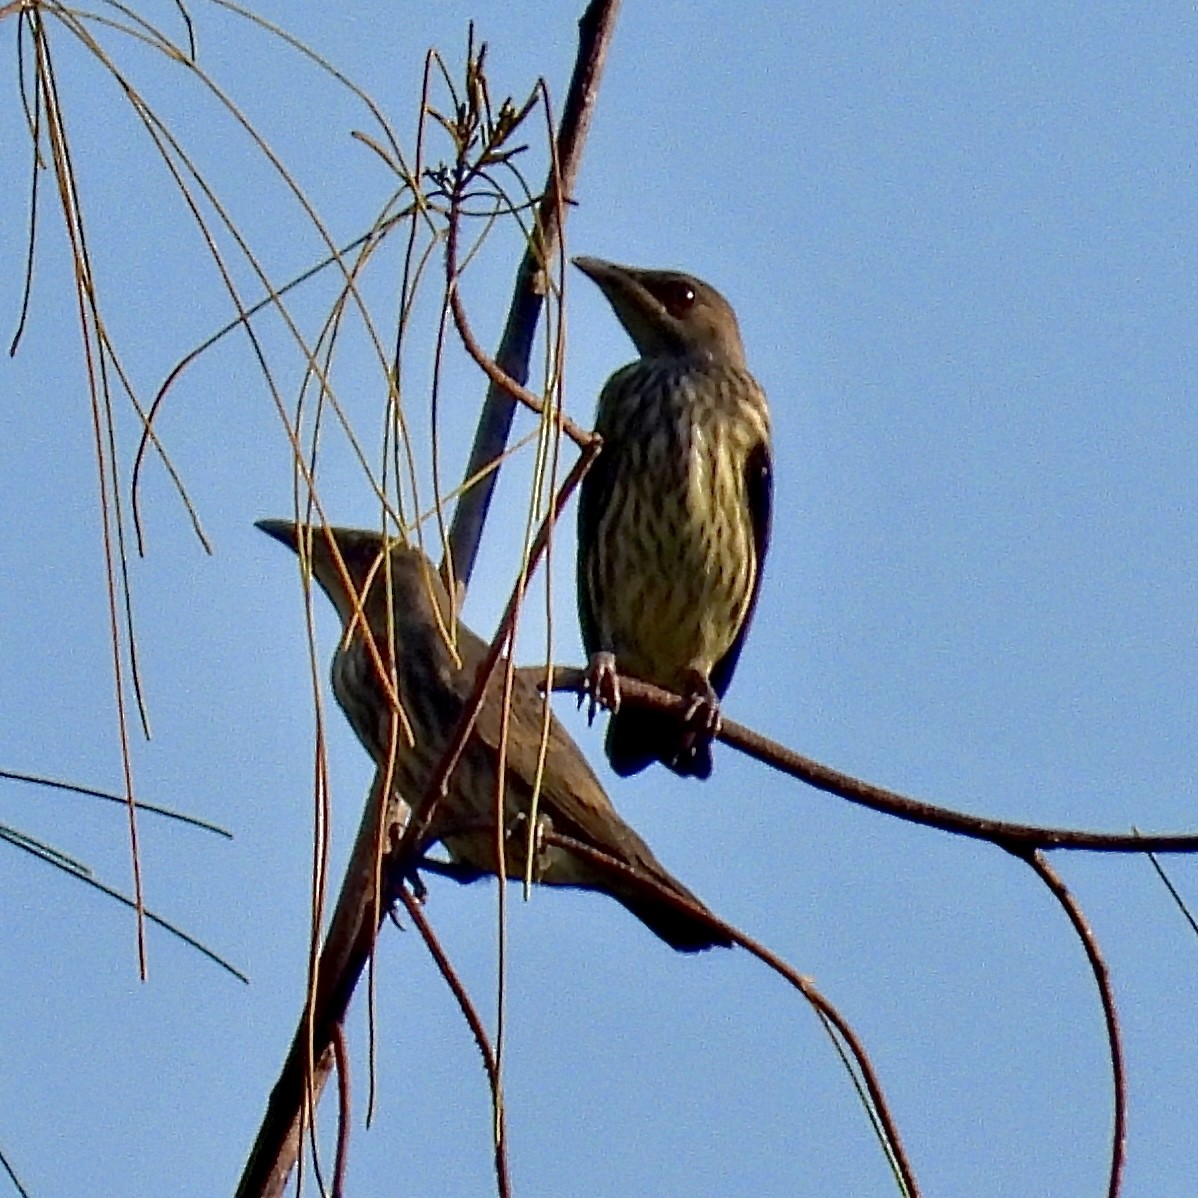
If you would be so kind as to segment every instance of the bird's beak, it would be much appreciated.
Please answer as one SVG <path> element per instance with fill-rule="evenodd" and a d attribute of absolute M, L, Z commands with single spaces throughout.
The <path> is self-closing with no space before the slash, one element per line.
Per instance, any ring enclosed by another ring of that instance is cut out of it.
<path fill-rule="evenodd" d="M 343 621 L 347 621 L 354 608 L 347 596 L 343 573 L 349 567 L 343 562 L 337 563 L 335 556 L 337 549 L 331 549 L 327 536 L 336 534 L 321 527 L 299 524 L 289 520 L 264 519 L 256 522 L 255 526 L 293 551 L 304 563 L 302 568 L 319 584 L 332 601 Z M 337 543 L 343 554 L 348 546 L 339 539 Z"/>
<path fill-rule="evenodd" d="M 264 519 L 256 522 L 254 526 L 294 551 L 298 553 L 298 526 L 292 521 L 277 519 Z"/>
<path fill-rule="evenodd" d="M 583 256 L 577 256 L 572 259 L 573 264 L 591 279 L 606 293 L 613 284 L 627 279 L 627 269 L 618 265 L 599 258 Z"/>
<path fill-rule="evenodd" d="M 573 263 L 597 285 L 635 343 L 640 347 L 638 333 L 641 322 L 640 313 L 647 308 L 659 307 L 640 282 L 639 272 L 634 268 L 591 257 L 580 256 L 572 259 Z"/>
<path fill-rule="evenodd" d="M 640 353 L 646 357 L 672 348 L 678 337 L 674 330 L 675 320 L 646 286 L 644 280 L 656 273 L 589 257 L 574 257 L 573 263 L 599 287 L 618 319 Z"/>

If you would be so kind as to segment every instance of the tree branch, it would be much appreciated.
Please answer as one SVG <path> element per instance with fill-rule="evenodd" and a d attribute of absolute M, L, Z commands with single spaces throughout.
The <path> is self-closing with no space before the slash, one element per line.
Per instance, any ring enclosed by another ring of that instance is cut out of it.
<path fill-rule="evenodd" d="M 598 88 L 619 9 L 619 0 L 591 0 L 579 22 L 579 47 L 554 154 L 532 234 L 517 273 L 505 327 L 495 359 L 498 369 L 522 388 L 529 378 L 529 360 L 546 288 L 544 272 L 560 246 L 562 213 L 574 188 L 597 97 Z M 463 589 L 468 585 L 499 470 L 487 470 L 505 451 L 517 403 L 505 385 L 492 378 L 464 475 L 466 481 L 482 474 L 481 481 L 463 493 L 455 509 L 449 540 L 452 576 Z M 448 576 L 443 562 L 441 575 Z M 456 281 L 451 283 L 456 298 Z"/>
<path fill-rule="evenodd" d="M 1031 825 L 977 816 L 914 799 L 841 772 L 802 755 L 731 720 L 723 719 L 716 739 L 819 790 L 882 813 L 966 837 L 987 841 L 1023 856 L 1030 849 L 1064 849 L 1122 853 L 1167 852 L 1198 853 L 1198 834 L 1109 834 L 1076 829 Z M 639 680 L 621 675 L 618 682 L 623 701 L 662 711 L 685 712 L 689 701 Z M 554 667 L 552 690 L 583 694 L 586 672 L 576 667 Z M 537 684 L 543 688 L 543 667 Z"/>
<path fill-rule="evenodd" d="M 1117 1009 L 1108 969 L 1095 936 L 1082 910 L 1060 876 L 1038 850 L 1015 853 L 1035 871 L 1064 910 L 1082 944 L 1091 968 L 1099 994 L 1107 1033 L 1112 1073 L 1114 1115 L 1108 1189 L 1108 1198 L 1116 1198 L 1120 1191 L 1125 1158 L 1127 1089 L 1123 1049 Z"/>

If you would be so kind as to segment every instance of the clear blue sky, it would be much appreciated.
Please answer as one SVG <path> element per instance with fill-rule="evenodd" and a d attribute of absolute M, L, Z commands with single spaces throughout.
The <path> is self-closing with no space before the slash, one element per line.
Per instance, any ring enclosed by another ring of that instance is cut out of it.
<path fill-rule="evenodd" d="M 757 622 L 726 705 L 729 715 L 839 768 L 916 795 L 992 816 L 1112 830 L 1198 826 L 1198 469 L 1194 363 L 1198 358 L 1198 19 L 1191 4 L 799 5 L 626 3 L 616 36 L 569 226 L 570 251 L 694 271 L 730 297 L 775 417 L 777 521 Z M 132 567 L 140 643 L 155 739 L 134 749 L 138 793 L 231 826 L 232 845 L 142 818 L 147 898 L 253 976 L 247 989 L 160 933 L 150 932 L 150 983 L 137 982 L 131 916 L 17 852 L 0 846 L 0 1143 L 35 1195 L 231 1193 L 294 1027 L 305 973 L 312 786 L 312 699 L 295 567 L 252 523 L 291 510 L 290 449 L 244 339 L 232 338 L 182 380 L 159 425 L 217 550 L 203 556 L 157 464 L 146 472 L 150 556 Z M 654 772 L 623 782 L 601 772 L 619 808 L 690 887 L 817 980 L 869 1044 L 927 1194 L 1093 1196 L 1105 1179 L 1111 1094 L 1100 1010 L 1080 946 L 1029 869 L 998 851 L 866 813 L 773 776 L 724 747 L 706 786 Z M 514 1187 L 524 1198 L 644 1194 L 887 1195 L 894 1187 L 831 1048 L 805 1005 L 741 952 L 678 958 L 600 897 L 540 893 L 511 911 L 507 1093 Z M 20 355 L 1 364 L 2 766 L 120 788 L 91 429 L 62 231 L 47 178 L 34 298 Z M 136 385 L 151 395 L 175 361 L 229 316 L 229 305 L 161 165 L 105 73 L 51 25 L 107 318 Z M 1198 947 L 1143 860 L 1056 856 L 1108 955 L 1126 1033 L 1131 1095 L 1127 1198 L 1192 1194 Z M 415 933 L 387 932 L 378 960 L 380 1115 L 353 1139 L 351 1193 L 479 1194 L 490 1188 L 488 1092 L 469 1037 Z M 460 64 L 468 17 L 489 43 L 493 91 L 523 96 L 543 73 L 560 108 L 575 48 L 574 3 L 275 6 L 269 11 L 352 75 L 388 111 L 411 152 L 422 53 L 431 44 Z M 359 233 L 395 186 L 384 166 L 348 134 L 370 118 L 290 54 L 215 8 L 195 8 L 201 61 L 264 129 L 342 241 Z M 298 210 L 184 69 L 114 40 L 113 52 L 201 161 L 277 280 L 315 260 L 320 246 Z M 107 882 L 130 883 L 123 813 L 0 782 L 0 818 L 86 859 Z M 0 120 L 5 219 L 0 224 L 0 329 L 17 324 L 28 186 L 12 19 L 0 26 L 10 81 Z M 495 890 L 432 882 L 429 913 L 480 1005 L 493 1009 Z M 599 294 L 577 275 L 569 293 L 568 412 L 586 423 L 602 380 L 631 350 Z M 330 711 L 337 878 L 371 773 L 365 753 Z M 383 389 L 363 340 L 350 337 L 338 358 L 338 386 L 368 447 L 376 444 Z M 321 495 L 339 523 L 371 523 L 377 511 L 341 438 L 326 441 Z M 512 578 L 513 534 L 494 529 L 469 601 L 470 621 L 489 635 Z M 516 259 L 510 239 L 484 259 L 467 290 L 481 336 L 493 345 Z M 456 481 L 482 382 L 456 363 L 445 394 L 446 473 Z M 569 519 L 554 570 L 554 657 L 578 663 Z M 380 326 L 394 319 L 394 253 L 370 284 Z M 266 326 L 288 403 L 300 378 L 294 349 Z M 353 1009 L 357 1114 L 366 1096 L 361 1003 Z M 122 406 L 118 455 L 126 488 L 137 428 Z M 532 610 L 521 640 L 525 661 L 543 651 L 543 620 Z M 295 305 L 311 331 L 329 296 L 317 285 Z M 601 741 L 560 701 L 559 708 L 597 765 Z M 330 611 L 320 608 L 321 680 L 336 637 Z M 1174 861 L 1173 877 L 1195 898 L 1198 863 Z M 417 411 L 427 362 L 412 358 L 408 401 Z M 145 10 L 177 30 L 167 3 Z"/>

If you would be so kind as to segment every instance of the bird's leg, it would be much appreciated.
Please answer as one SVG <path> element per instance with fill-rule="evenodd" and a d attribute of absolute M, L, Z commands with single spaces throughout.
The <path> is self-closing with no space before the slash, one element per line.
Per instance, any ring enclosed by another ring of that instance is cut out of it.
<path fill-rule="evenodd" d="M 427 889 L 419 875 L 419 870 L 426 857 L 421 849 L 397 875 L 394 865 L 390 866 L 391 894 L 397 893 L 394 887 L 407 885 L 416 903 L 423 905 L 427 897 Z M 410 814 L 405 814 L 401 817 L 389 820 L 386 832 L 389 844 L 389 854 L 394 859 L 402 843 L 402 839 Z M 407 812 L 406 804 L 399 805 Z"/>
<path fill-rule="evenodd" d="M 690 669 L 685 673 L 683 696 L 690 701 L 682 714 L 683 723 L 706 739 L 712 739 L 719 734 L 722 722 L 719 706 L 719 698 L 712 687 L 705 673 L 697 669 Z"/>
<path fill-rule="evenodd" d="M 614 653 L 608 650 L 600 650 L 591 656 L 584 682 L 583 691 L 580 697 L 580 707 L 584 697 L 589 696 L 588 722 L 592 724 L 597 710 L 601 706 L 614 714 L 620 709 L 621 697 Z"/>
<path fill-rule="evenodd" d="M 423 861 L 416 861 L 404 871 L 402 875 L 383 896 L 387 917 L 401 932 L 405 929 L 399 914 L 400 889 L 406 886 L 410 892 L 415 903 L 422 907 L 427 899 L 427 888 L 417 872 Z"/>
<path fill-rule="evenodd" d="M 401 884 L 406 884 L 411 892 L 416 904 L 423 906 L 426 901 L 428 892 L 419 872 L 421 861 L 415 861 L 405 872 Z"/>

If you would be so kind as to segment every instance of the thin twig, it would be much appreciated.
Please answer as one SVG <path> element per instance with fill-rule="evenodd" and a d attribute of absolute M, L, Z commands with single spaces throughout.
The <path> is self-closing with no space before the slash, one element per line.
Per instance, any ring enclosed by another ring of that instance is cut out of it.
<path fill-rule="evenodd" d="M 423 911 L 406 886 L 400 885 L 397 889 L 397 896 L 404 905 L 415 926 L 422 936 L 439 970 L 454 996 L 474 1037 L 486 1070 L 500 1134 L 495 1137 L 495 1169 L 498 1192 L 502 1198 L 510 1198 L 511 1187 L 506 1148 L 507 1144 L 506 1126 L 499 1064 L 480 1017 L 461 980 L 424 915 Z"/>
<path fill-rule="evenodd" d="M 1029 864 L 1064 910 L 1083 945 L 1099 992 L 1106 1028 L 1111 1062 L 1114 1103 L 1111 1154 L 1108 1189 L 1108 1198 L 1117 1198 L 1120 1191 L 1125 1158 L 1126 1140 L 1126 1111 L 1127 1093 L 1125 1067 L 1118 1013 L 1108 969 L 1095 936 L 1082 910 L 1060 876 L 1038 850 L 1014 853 Z"/>
<path fill-rule="evenodd" d="M 831 1023 L 847 1045 L 864 1083 L 882 1132 L 884 1145 L 896 1168 L 910 1198 L 917 1198 L 920 1193 L 913 1169 L 904 1149 L 896 1121 L 891 1111 L 875 1069 L 864 1046 L 844 1017 L 813 983 L 767 947 L 683 896 L 665 887 L 656 879 L 583 842 L 547 829 L 543 834 L 544 843 L 563 849 L 637 885 L 740 946 L 786 980 L 805 997 L 820 1015 Z"/>
<path fill-rule="evenodd" d="M 0 1166 L 13 1185 L 19 1198 L 33 1198 L 29 1190 L 25 1188 L 5 1154 L 0 1149 Z M 0 18 L 7 14 L 0 10 Z"/>
<path fill-rule="evenodd" d="M 124 806 L 127 800 L 125 796 L 55 779 L 45 776 L 10 770 L 0 769 L 0 779 L 16 781 L 99 799 Z M 137 810 L 182 823 L 200 830 L 214 834 L 229 840 L 233 840 L 233 833 L 224 827 L 173 809 L 136 800 Z"/>
<path fill-rule="evenodd" d="M 1198 921 L 1190 910 L 1188 905 L 1153 853 L 1149 852 L 1147 856 L 1150 863 L 1159 878 L 1193 932 L 1198 935 Z M 1138 830 L 1134 825 L 1132 831 L 1138 836 Z"/>
<path fill-rule="evenodd" d="M 37 60 L 37 79 L 47 119 L 45 134 L 50 145 L 59 200 L 75 270 L 75 293 L 88 386 L 97 469 L 100 513 L 118 737 L 125 787 L 136 918 L 136 936 L 139 977 L 147 980 L 148 962 L 145 929 L 145 908 L 125 692 L 126 688 L 117 582 L 117 540 L 121 540 L 120 565 L 127 596 L 128 577 L 120 526 L 120 506 L 115 463 L 106 446 L 105 429 L 112 430 L 112 414 L 104 367 L 102 328 L 81 203 L 78 193 L 70 146 L 59 97 L 48 35 L 40 18 L 30 18 Z M 136 676 L 136 646 L 131 634 L 128 652 Z"/>
<path fill-rule="evenodd" d="M 87 885 L 131 910 L 138 910 L 135 901 L 118 890 L 100 881 L 87 866 L 44 842 L 0 824 L 0 843 L 6 843 L 62 870 L 78 881 Z M 151 908 L 144 908 L 144 917 L 152 924 L 156 925 L 198 952 L 245 984 L 249 984 L 249 978 L 228 961 L 177 925 L 157 914 Z"/>
<path fill-rule="evenodd" d="M 350 1098 L 350 1065 L 344 1026 L 338 1023 L 333 1030 L 332 1046 L 338 1082 L 338 1132 L 332 1188 L 333 1198 L 342 1198 L 345 1191 L 344 1187 L 348 1158 L 350 1127 L 352 1116 Z"/>

